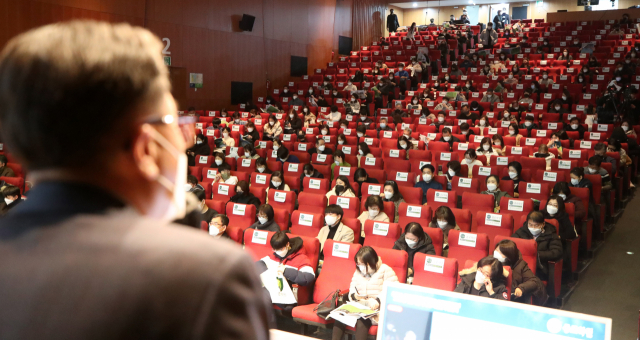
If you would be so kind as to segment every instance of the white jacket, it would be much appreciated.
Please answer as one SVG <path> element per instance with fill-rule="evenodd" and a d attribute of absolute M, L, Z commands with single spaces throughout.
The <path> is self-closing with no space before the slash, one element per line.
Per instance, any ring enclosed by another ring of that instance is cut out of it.
<path fill-rule="evenodd" d="M 358 270 L 355 271 L 350 285 L 349 295 L 350 299 L 354 293 L 361 296 L 366 296 L 366 300 L 360 300 L 360 302 L 368 305 L 376 300 L 381 293 L 385 282 L 398 282 L 398 278 L 392 268 L 382 262 L 380 256 L 378 259 L 376 271 L 370 275 L 364 275 Z"/>

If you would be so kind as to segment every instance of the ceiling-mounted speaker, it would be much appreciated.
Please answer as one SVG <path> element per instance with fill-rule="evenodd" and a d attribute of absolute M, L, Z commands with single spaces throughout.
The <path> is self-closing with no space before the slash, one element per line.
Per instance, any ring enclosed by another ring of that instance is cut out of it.
<path fill-rule="evenodd" d="M 246 31 L 252 31 L 255 20 L 255 17 L 250 15 L 244 14 L 240 22 L 239 27 L 241 30 Z"/>

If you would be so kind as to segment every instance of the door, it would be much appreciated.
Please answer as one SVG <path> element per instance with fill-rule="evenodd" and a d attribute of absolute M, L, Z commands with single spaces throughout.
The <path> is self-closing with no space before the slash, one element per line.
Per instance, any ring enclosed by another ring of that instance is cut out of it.
<path fill-rule="evenodd" d="M 187 110 L 187 98 L 186 94 L 188 83 L 186 68 L 182 67 L 169 67 L 169 72 L 172 89 L 172 94 L 177 103 L 178 110 Z"/>
<path fill-rule="evenodd" d="M 527 19 L 528 14 L 527 7 L 521 6 L 523 7 L 513 7 L 512 10 L 512 19 L 520 19 L 518 20 Z"/>
<path fill-rule="evenodd" d="M 471 24 L 472 25 L 476 25 L 480 22 L 479 17 L 479 6 L 475 5 L 477 6 L 467 6 L 466 8 L 468 17 Z"/>

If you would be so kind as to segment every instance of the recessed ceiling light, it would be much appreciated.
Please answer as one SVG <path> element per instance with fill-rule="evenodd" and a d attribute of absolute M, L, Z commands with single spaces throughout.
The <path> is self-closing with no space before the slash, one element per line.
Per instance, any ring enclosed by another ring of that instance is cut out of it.
<path fill-rule="evenodd" d="M 414 2 L 413 5 L 413 7 L 417 7 L 418 5 L 418 4 Z"/>

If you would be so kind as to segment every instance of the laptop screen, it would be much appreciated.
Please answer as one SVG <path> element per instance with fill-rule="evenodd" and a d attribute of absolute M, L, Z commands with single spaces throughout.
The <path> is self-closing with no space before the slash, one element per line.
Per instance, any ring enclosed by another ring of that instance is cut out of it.
<path fill-rule="evenodd" d="M 523 340 L 559 340 L 582 339 L 610 340 L 612 319 L 605 318 L 518 303 L 403 284 L 396 283 L 385 286 L 382 296 L 382 303 L 377 340 L 443 340 L 472 338 L 476 340 L 514 339 Z"/>

